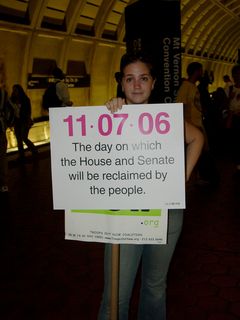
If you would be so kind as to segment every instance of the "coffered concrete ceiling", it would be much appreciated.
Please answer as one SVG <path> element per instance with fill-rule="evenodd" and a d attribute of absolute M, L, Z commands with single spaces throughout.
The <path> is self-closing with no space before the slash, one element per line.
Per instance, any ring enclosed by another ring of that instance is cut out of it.
<path fill-rule="evenodd" d="M 124 19 L 124 10 L 126 6 L 137 1 L 131 0 L 0 0 L 0 28 L 11 28 L 12 30 L 27 29 L 49 33 L 59 33 L 76 37 L 89 37 L 99 40 L 105 40 L 118 43 L 124 43 L 125 30 Z M 181 0 L 181 6 L 182 50 L 185 55 L 230 63 L 235 63 L 238 58 L 238 54 L 240 35 L 240 0 Z"/>

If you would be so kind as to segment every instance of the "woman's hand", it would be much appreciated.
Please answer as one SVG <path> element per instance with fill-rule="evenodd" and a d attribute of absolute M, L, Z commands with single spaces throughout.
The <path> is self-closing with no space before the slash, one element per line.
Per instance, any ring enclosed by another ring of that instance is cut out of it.
<path fill-rule="evenodd" d="M 111 99 L 107 102 L 106 103 L 107 109 L 112 113 L 114 113 L 118 111 L 119 110 L 121 110 L 123 105 L 126 104 L 125 99 L 121 98 L 113 98 Z"/>

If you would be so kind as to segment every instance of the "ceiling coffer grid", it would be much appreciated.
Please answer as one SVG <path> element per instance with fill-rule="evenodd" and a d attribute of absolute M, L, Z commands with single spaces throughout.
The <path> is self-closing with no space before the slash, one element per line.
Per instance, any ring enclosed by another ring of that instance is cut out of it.
<path fill-rule="evenodd" d="M 31 28 L 41 30 L 59 31 L 71 35 L 83 35 L 91 37 L 106 39 L 113 41 L 123 41 L 124 37 L 124 11 L 126 6 L 137 0 L 35 0 L 0 0 L 0 24 L 9 23 L 21 28 Z M 240 0 L 181 0 L 181 7 L 182 49 L 184 53 L 212 59 L 217 59 L 234 62 L 237 58 L 238 44 L 240 37 Z"/>

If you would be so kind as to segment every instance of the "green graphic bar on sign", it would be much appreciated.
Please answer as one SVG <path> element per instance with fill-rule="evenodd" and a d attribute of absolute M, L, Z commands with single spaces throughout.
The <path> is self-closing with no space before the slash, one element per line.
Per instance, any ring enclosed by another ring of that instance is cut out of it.
<path fill-rule="evenodd" d="M 71 212 L 74 213 L 80 213 L 99 214 L 109 215 L 120 216 L 161 216 L 161 209 L 157 209 L 149 210 L 151 209 L 133 210 L 135 209 L 129 210 L 82 210 L 72 209 Z"/>

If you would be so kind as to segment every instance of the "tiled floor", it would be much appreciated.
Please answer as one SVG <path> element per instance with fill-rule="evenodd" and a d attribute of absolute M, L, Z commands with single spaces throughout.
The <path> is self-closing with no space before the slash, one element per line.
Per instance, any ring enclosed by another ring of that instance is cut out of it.
<path fill-rule="evenodd" d="M 103 244 L 64 240 L 64 217 L 62 211 L 53 211 L 52 203 L 50 161 L 48 147 L 41 147 L 38 161 L 32 162 L 31 158 L 23 165 L 17 164 L 14 155 L 9 155 L 9 195 L 1 194 L 1 224 L 1 262 L 0 319 L 5 320 L 95 320 L 100 302 L 103 282 Z M 240 178 L 234 172 L 230 159 L 218 157 L 217 164 L 220 176 L 220 184 L 215 187 L 192 184 L 188 185 L 187 206 L 183 231 L 170 268 L 168 284 L 168 320 L 236 320 L 240 318 Z M 130 319 L 135 320 L 139 285 L 139 278 L 133 294 Z"/>

